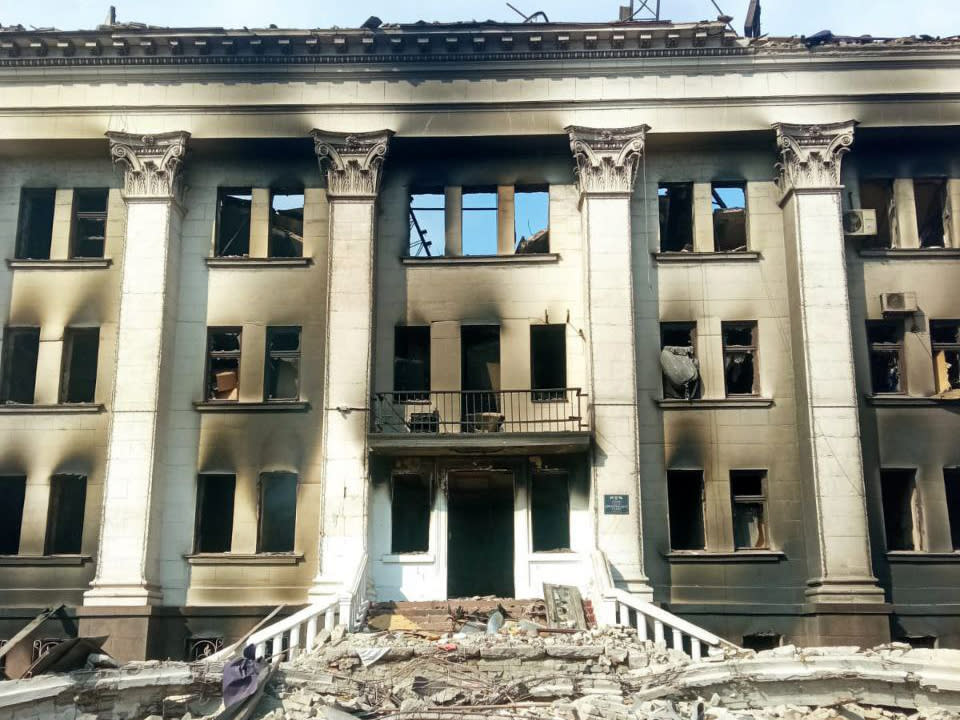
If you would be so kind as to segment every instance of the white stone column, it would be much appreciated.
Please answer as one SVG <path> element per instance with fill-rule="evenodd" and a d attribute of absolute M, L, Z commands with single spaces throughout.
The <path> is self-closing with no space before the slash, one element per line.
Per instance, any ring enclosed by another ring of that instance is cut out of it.
<path fill-rule="evenodd" d="M 570 126 L 566 128 L 577 167 L 583 233 L 589 376 L 589 394 L 595 439 L 592 464 L 598 548 L 606 553 L 616 584 L 649 598 L 653 596 L 644 569 L 641 497 L 641 479 L 639 469 L 636 346 L 630 206 L 636 172 L 642 155 L 647 125 L 628 128 L 608 130 Z M 630 510 L 627 514 L 604 514 L 604 495 L 627 495 Z"/>
<path fill-rule="evenodd" d="M 326 179 L 330 203 L 324 392 L 323 397 L 323 506 L 321 515 L 320 566 L 309 595 L 313 598 L 335 595 L 349 589 L 367 544 L 368 441 L 370 388 L 373 335 L 374 268 L 376 204 L 382 169 L 392 131 L 347 134 L 313 130 L 315 150 Z"/>
<path fill-rule="evenodd" d="M 157 569 L 151 546 L 158 541 L 151 532 L 160 510 L 154 497 L 157 479 L 162 473 L 164 443 L 161 434 L 161 416 L 170 385 L 179 252 L 179 232 L 182 210 L 179 203 L 181 166 L 189 133 L 175 132 L 149 136 L 109 132 L 112 160 L 124 170 L 123 196 L 128 208 L 122 267 L 121 296 L 103 508 L 103 515 L 96 576 L 83 604 L 91 606 L 141 606 L 161 603 L 162 591 L 155 583 Z"/>
<path fill-rule="evenodd" d="M 805 486 L 804 500 L 810 574 L 806 596 L 815 603 L 846 603 L 883 602 L 883 595 L 872 572 L 868 532 L 844 247 L 840 177 L 841 158 L 853 143 L 855 121 L 817 126 L 775 124 L 781 157 L 778 169 L 784 219 L 794 367 L 797 386 L 797 406 L 801 451 L 801 471 Z"/>

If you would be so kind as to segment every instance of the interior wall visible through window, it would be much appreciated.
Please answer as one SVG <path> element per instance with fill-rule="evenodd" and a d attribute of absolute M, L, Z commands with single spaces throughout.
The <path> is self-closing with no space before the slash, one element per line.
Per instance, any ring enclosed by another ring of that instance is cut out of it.
<path fill-rule="evenodd" d="M 658 188 L 660 252 L 690 252 L 694 251 L 693 238 L 693 182 L 661 183 Z"/>
<path fill-rule="evenodd" d="M 867 330 L 872 390 L 874 394 L 899 393 L 904 391 L 904 382 L 903 323 L 892 321 L 867 321 Z"/>
<path fill-rule="evenodd" d="M 409 402 L 429 399 L 430 383 L 430 326 L 396 326 L 395 330 L 394 347 L 394 390 L 396 402 Z"/>
<path fill-rule="evenodd" d="M 301 327 L 289 326 L 291 327 L 272 327 L 267 329 L 266 342 L 267 351 L 266 355 L 264 391 L 265 400 L 295 400 L 299 398 L 299 384 Z"/>
<path fill-rule="evenodd" d="M 757 324 L 753 322 L 723 322 L 721 326 L 724 360 L 725 391 L 727 396 L 747 395 L 751 396 L 759 394 L 757 354 Z"/>
<path fill-rule="evenodd" d="M 105 188 L 84 188 L 75 190 L 73 204 L 73 221 L 71 245 L 71 257 L 80 258 L 100 258 L 104 256 L 109 189 Z"/>
<path fill-rule="evenodd" d="M 662 374 L 664 398 L 696 399 L 702 396 L 702 385 L 699 362 L 696 353 L 696 323 L 685 322 L 683 323 L 661 323 L 661 348 L 660 361 Z"/>
<path fill-rule="evenodd" d="M 219 257 L 249 256 L 252 200 L 252 188 L 245 188 L 220 188 L 218 192 L 217 230 L 215 249 L 215 255 Z"/>
<path fill-rule="evenodd" d="M 236 479 L 234 474 L 200 474 L 198 478 L 198 485 L 195 538 L 195 553 L 222 553 L 230 551 L 232 543 L 233 520 Z"/>
<path fill-rule="evenodd" d="M 882 248 L 890 248 L 893 244 L 893 236 L 892 229 L 896 224 L 893 184 L 892 179 L 875 179 L 873 180 L 862 180 L 859 185 L 860 193 L 860 203 L 861 209 L 875 210 L 877 225 L 877 236 L 863 238 L 865 245 L 869 247 Z"/>
<path fill-rule="evenodd" d="M 86 477 L 79 475 L 63 475 L 54 475 L 51 480 L 45 555 L 79 554 L 81 549 L 86 493 Z"/>
<path fill-rule="evenodd" d="M 94 403 L 97 375 L 100 328 L 66 328 L 64 336 L 60 403 Z"/>
<path fill-rule="evenodd" d="M 669 523 L 670 533 L 670 547 L 674 550 L 705 550 L 704 503 L 704 483 L 702 470 L 668 470 L 667 474 Z"/>
<path fill-rule="evenodd" d="M 281 257 L 294 258 L 303 256 L 304 198 L 304 191 L 284 190 L 276 190 L 271 195 L 268 256 L 273 257 Z"/>
<path fill-rule="evenodd" d="M 241 327 L 232 328 L 209 328 L 207 342 L 206 395 L 206 400 L 229 401 L 237 401 L 239 397 L 239 376 L 241 353 Z"/>
<path fill-rule="evenodd" d="M 915 469 L 883 469 L 881 473 L 881 490 L 885 536 L 888 551 L 922 550 L 920 505 L 917 493 L 916 474 Z"/>
<path fill-rule="evenodd" d="M 941 178 L 914 179 L 914 190 L 919 239 L 921 247 L 944 247 L 949 233 L 946 212 L 946 180 Z"/>
<path fill-rule="evenodd" d="M 52 188 L 24 188 L 21 193 L 16 249 L 15 254 L 18 259 L 50 259 L 56 190 Z"/>
<path fill-rule="evenodd" d="M 937 393 L 960 397 L 956 391 L 960 391 L 960 320 L 930 320 L 931 347 L 934 360 Z"/>
<path fill-rule="evenodd" d="M 738 252 L 747 250 L 746 184 L 742 182 L 724 183 L 717 182 L 711 185 L 714 250 L 718 252 Z"/>
<path fill-rule="evenodd" d="M 733 506 L 733 525 L 734 545 L 737 550 L 746 549 L 767 549 L 769 545 L 766 511 L 767 504 L 766 495 L 767 475 L 765 470 L 730 470 L 731 497 Z"/>

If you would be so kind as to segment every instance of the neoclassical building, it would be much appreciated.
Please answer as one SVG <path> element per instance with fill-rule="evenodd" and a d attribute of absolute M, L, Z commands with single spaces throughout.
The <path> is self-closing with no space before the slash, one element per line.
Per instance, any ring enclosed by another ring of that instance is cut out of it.
<path fill-rule="evenodd" d="M 438 600 L 476 596 L 540 598 L 545 583 L 577 586 L 596 605 L 604 581 L 738 644 L 866 644 L 892 639 L 948 647 L 960 645 L 960 108 L 960 40 L 740 37 L 720 20 L 691 23 L 489 23 L 385 25 L 325 30 L 178 29 L 118 23 L 83 32 L 0 27 L 0 311 L 0 639 L 9 639 L 43 607 L 66 606 L 34 634 L 33 655 L 70 634 L 109 635 L 108 648 L 121 657 L 184 657 L 234 640 L 279 603 L 294 608 L 361 589 L 376 600 Z"/>

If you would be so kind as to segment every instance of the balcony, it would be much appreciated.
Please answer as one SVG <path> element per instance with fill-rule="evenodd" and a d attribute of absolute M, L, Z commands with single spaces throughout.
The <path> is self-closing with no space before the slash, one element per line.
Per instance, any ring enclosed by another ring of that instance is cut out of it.
<path fill-rule="evenodd" d="M 587 411 L 586 395 L 578 388 L 488 391 L 405 391 L 378 393 L 374 395 L 372 424 L 369 438 L 371 451 L 387 455 L 487 454 L 492 453 L 541 454 L 579 452 L 589 448 L 591 434 Z"/>

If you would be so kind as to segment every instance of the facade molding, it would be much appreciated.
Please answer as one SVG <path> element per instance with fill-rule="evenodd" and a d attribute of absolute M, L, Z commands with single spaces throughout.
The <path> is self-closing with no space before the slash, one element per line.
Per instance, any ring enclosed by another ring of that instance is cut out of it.
<path fill-rule="evenodd" d="M 632 193 L 640 159 L 643 153 L 646 134 L 650 127 L 644 124 L 638 126 L 612 129 L 592 128 L 572 125 L 565 128 L 570 140 L 570 148 L 575 160 L 577 181 L 581 195 Z"/>
<path fill-rule="evenodd" d="M 777 123 L 773 126 L 777 135 L 777 143 L 782 159 L 775 165 L 778 175 L 777 184 L 784 195 L 791 191 L 824 188 L 840 189 L 841 158 L 851 148 L 854 138 L 854 129 L 858 123 L 854 120 L 820 125 L 806 125 Z"/>
<path fill-rule="evenodd" d="M 151 199 L 174 200 L 179 197 L 182 163 L 190 133 L 183 131 L 176 131 L 156 135 L 106 132 L 109 142 L 112 161 L 124 170 L 124 195 L 126 199 Z"/>
<path fill-rule="evenodd" d="M 389 142 L 394 133 L 390 130 L 356 133 L 341 133 L 316 129 L 311 132 L 321 171 L 326 176 L 328 197 L 332 200 L 347 199 L 374 199 L 379 191 L 382 165 L 387 153 Z"/>

